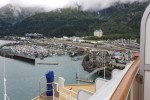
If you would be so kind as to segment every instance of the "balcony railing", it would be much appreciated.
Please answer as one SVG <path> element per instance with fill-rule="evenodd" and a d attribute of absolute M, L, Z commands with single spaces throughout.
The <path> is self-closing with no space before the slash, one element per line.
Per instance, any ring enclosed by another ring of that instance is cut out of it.
<path fill-rule="evenodd" d="M 112 79 L 108 81 L 107 81 L 103 79 L 97 79 L 95 84 L 96 90 L 93 94 L 87 91 L 83 91 L 81 89 L 78 93 L 78 100 L 87 100 L 85 99 L 92 100 L 139 100 L 138 94 L 139 92 L 139 83 L 141 82 L 137 82 L 136 77 L 138 74 L 140 62 L 140 58 L 139 58 L 134 61 L 127 64 L 124 70 L 114 70 L 112 73 Z"/>
<path fill-rule="evenodd" d="M 128 71 L 125 75 L 116 89 L 110 99 L 111 100 L 126 100 L 127 98 L 131 100 L 137 100 L 139 99 L 138 95 L 134 94 L 136 95 L 133 94 L 133 86 L 134 88 L 136 84 L 134 83 L 137 82 L 136 77 L 138 73 L 139 69 L 140 62 L 140 58 L 138 58 L 132 65 Z M 134 93 L 138 93 L 138 91 L 135 91 Z M 136 88 L 137 90 L 138 86 L 138 84 Z M 135 99 L 136 98 L 138 99 Z"/>
<path fill-rule="evenodd" d="M 138 73 L 139 69 L 140 62 L 140 58 L 139 58 L 134 61 L 127 64 L 124 70 L 113 70 L 112 73 L 112 78 L 111 80 L 107 80 L 99 78 L 96 79 L 95 84 L 95 91 L 91 91 L 84 89 L 80 89 L 78 92 L 78 93 L 74 91 L 64 87 L 64 79 L 62 78 L 58 78 L 59 80 L 57 84 L 55 83 L 53 92 L 55 93 L 53 96 L 53 99 L 64 100 L 140 100 L 139 97 L 139 86 L 140 82 L 138 81 L 137 80 Z M 41 97 L 41 94 L 46 93 L 42 91 L 42 93 L 40 90 L 40 97 L 33 100 L 43 100 L 43 94 Z M 58 96 L 56 98 L 56 92 L 57 94 L 58 92 Z M 80 85 L 76 87 L 79 88 L 80 88 Z"/>

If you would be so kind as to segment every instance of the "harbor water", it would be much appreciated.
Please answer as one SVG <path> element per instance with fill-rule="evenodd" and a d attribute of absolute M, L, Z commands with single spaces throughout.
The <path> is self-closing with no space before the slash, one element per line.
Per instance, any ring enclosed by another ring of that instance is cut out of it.
<path fill-rule="evenodd" d="M 54 71 L 54 72 L 56 76 L 60 76 L 65 78 L 65 84 L 78 84 L 78 82 L 76 80 L 76 74 L 77 72 L 79 77 L 83 77 L 87 75 L 89 73 L 85 71 L 84 71 L 82 66 L 81 64 L 82 60 L 76 61 L 72 61 L 70 57 L 66 55 L 62 55 L 64 56 L 55 56 L 42 59 L 44 60 L 38 59 L 36 59 L 36 63 L 44 62 L 49 63 L 58 63 L 58 65 L 51 65 L 33 64 L 29 63 L 13 59 L 1 57 L 0 55 L 0 100 L 3 100 L 4 91 L 3 80 L 4 64 L 5 62 L 6 73 L 7 93 L 10 99 L 13 100 L 30 100 L 35 97 L 39 95 L 39 78 L 43 76 L 44 76 L 47 71 Z M 7 41 L 4 41 L 0 40 L 0 45 L 6 42 Z"/>

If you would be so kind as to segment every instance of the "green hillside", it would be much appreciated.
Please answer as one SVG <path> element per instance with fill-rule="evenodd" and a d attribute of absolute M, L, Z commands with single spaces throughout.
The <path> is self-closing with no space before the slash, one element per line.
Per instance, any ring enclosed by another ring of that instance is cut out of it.
<path fill-rule="evenodd" d="M 126 4 L 122 4 L 116 3 L 116 5 L 112 7 L 100 11 L 94 12 L 92 12 L 88 11 L 84 12 L 78 9 L 72 9 L 68 8 L 64 9 L 59 9 L 49 12 L 44 13 L 40 13 L 25 19 L 22 21 L 17 23 L 8 29 L 9 30 L 2 31 L 6 34 L 17 34 L 22 35 L 26 33 L 42 33 L 46 35 L 51 37 L 56 36 L 58 37 L 66 35 L 67 36 L 71 36 L 75 35 L 80 36 L 84 36 L 89 35 L 87 36 L 93 35 L 94 30 L 97 29 L 101 28 L 103 31 L 105 35 L 120 34 L 130 34 L 139 35 L 140 29 L 140 22 L 145 9 L 147 7 L 148 3 L 140 3 Z"/>

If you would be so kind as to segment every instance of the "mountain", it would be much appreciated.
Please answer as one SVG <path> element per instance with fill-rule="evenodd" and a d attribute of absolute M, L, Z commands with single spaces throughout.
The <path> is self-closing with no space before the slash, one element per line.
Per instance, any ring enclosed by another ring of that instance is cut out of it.
<path fill-rule="evenodd" d="M 22 7 L 18 5 L 9 4 L 1 8 L 0 9 L 0 32 L 2 31 L 3 33 L 3 30 L 9 30 L 9 28 L 13 26 L 15 24 L 19 22 L 20 22 L 26 18 L 30 17 L 31 16 L 41 12 L 45 12 L 43 8 L 31 7 Z"/>
<path fill-rule="evenodd" d="M 88 33 L 94 31 L 89 29 L 91 23 L 92 26 L 95 22 L 97 23 L 102 21 L 97 17 L 95 17 L 93 13 L 80 11 L 76 9 L 72 9 L 68 8 L 66 9 L 60 9 L 53 11 L 52 11 L 48 13 L 40 13 L 30 17 L 24 20 L 20 23 L 17 23 L 11 30 L 11 32 L 15 33 L 24 33 L 33 32 L 44 33 L 45 35 L 52 36 L 61 36 L 65 35 L 69 36 L 76 35 L 87 35 Z"/>
<path fill-rule="evenodd" d="M 23 35 L 26 33 L 43 33 L 44 35 L 51 36 L 57 36 L 59 37 L 64 35 L 69 36 L 77 35 L 78 36 L 93 35 L 94 30 L 98 29 L 102 29 L 105 35 L 120 34 L 130 34 L 130 35 L 134 34 L 138 35 L 140 31 L 140 23 L 141 19 L 146 7 L 148 6 L 149 2 L 142 3 L 136 2 L 132 3 L 124 4 L 117 3 L 113 6 L 102 10 L 93 12 L 91 11 L 83 11 L 79 9 L 66 8 L 62 9 L 57 9 L 53 11 L 49 12 L 38 13 L 26 18 L 24 17 L 22 21 L 19 21 L 14 24 L 6 30 L 6 29 L 1 32 L 1 33 L 10 34 L 14 33 L 15 34 Z M 19 14 L 13 13 L 14 17 L 15 16 Z M 7 23 L 3 23 L 4 25 Z"/>

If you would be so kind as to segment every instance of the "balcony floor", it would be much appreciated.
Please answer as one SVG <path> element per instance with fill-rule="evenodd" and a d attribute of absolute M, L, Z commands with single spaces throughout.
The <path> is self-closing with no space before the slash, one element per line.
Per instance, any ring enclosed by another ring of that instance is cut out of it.
<path fill-rule="evenodd" d="M 93 84 L 89 84 L 85 85 L 66 85 L 65 88 L 69 90 L 71 90 L 77 93 L 79 93 L 77 92 L 81 89 L 87 90 L 93 92 L 95 92 L 95 85 Z M 60 91 L 63 93 L 68 95 L 69 97 L 70 92 L 62 88 L 60 88 Z M 39 97 L 36 98 L 32 100 L 46 100 Z M 61 96 L 60 95 L 60 100 L 66 100 L 66 98 Z M 75 98 L 77 98 L 77 94 L 73 94 L 72 92 L 72 96 Z M 58 100 L 57 98 L 56 100 Z M 49 98 L 49 100 L 50 100 L 50 99 Z"/>

